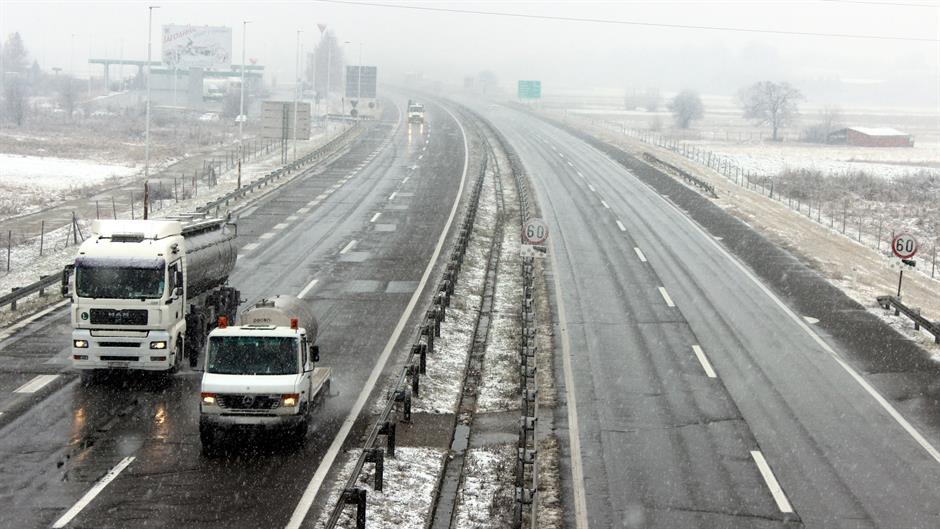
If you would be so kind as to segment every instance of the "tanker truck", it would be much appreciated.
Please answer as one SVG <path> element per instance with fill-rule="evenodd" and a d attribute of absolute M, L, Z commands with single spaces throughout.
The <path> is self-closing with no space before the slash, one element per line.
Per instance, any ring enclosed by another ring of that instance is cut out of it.
<path fill-rule="evenodd" d="M 99 220 L 93 222 L 90 237 L 84 241 L 73 264 L 66 266 L 62 278 L 62 294 L 71 299 L 72 342 L 71 353 L 72 364 L 87 378 L 97 370 L 119 370 L 177 371 L 185 355 L 194 368 L 208 336 L 220 316 L 234 317 L 239 303 L 239 291 L 227 285 L 227 280 L 235 265 L 237 253 L 234 244 L 237 228 L 223 219 L 197 219 L 193 217 L 181 217 L 175 220 Z"/>
<path fill-rule="evenodd" d="M 316 318 L 306 302 L 292 296 L 281 295 L 260 301 L 241 315 L 237 326 L 230 326 L 225 318 L 220 318 L 219 325 L 209 335 L 204 375 L 201 382 L 200 421 L 199 429 L 203 450 L 209 454 L 213 450 L 219 433 L 239 427 L 286 432 L 300 444 L 305 441 L 311 412 L 329 393 L 331 369 L 314 366 L 319 360 L 319 348 L 316 344 L 318 328 Z"/>

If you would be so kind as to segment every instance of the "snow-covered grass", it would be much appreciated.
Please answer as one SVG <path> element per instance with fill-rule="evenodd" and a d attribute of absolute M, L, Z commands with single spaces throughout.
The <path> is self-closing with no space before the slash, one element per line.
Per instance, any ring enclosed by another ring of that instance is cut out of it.
<path fill-rule="evenodd" d="M 68 189 L 85 185 L 99 183 L 109 178 L 130 176 L 139 172 L 138 168 L 121 165 L 98 163 L 82 160 L 48 157 L 0 154 L 0 181 L 5 186 L 22 189 L 32 189 L 49 190 Z"/>
<path fill-rule="evenodd" d="M 537 526 L 541 529 L 559 529 L 564 527 L 562 496 L 561 490 L 560 449 L 558 440 L 555 436 L 551 435 L 539 440 L 538 445 L 538 485 L 536 497 L 538 504 Z"/>
<path fill-rule="evenodd" d="M 356 485 L 366 491 L 367 513 L 366 526 L 371 529 L 386 528 L 404 528 L 424 529 L 432 506 L 439 477 L 444 465 L 445 450 L 432 448 L 396 447 L 396 458 L 384 458 L 383 491 L 374 491 L 374 464 L 366 463 Z M 324 527 L 330 513 L 352 472 L 361 450 L 357 449 L 345 454 L 341 469 L 332 484 L 324 512 L 321 512 L 315 525 L 317 529 Z M 337 527 L 355 528 L 355 506 L 350 505 L 345 508 Z"/>
<path fill-rule="evenodd" d="M 477 214 L 464 261 L 457 279 L 457 285 L 446 313 L 446 319 L 441 325 L 441 336 L 435 340 L 435 352 L 428 356 L 427 373 L 422 379 L 419 396 L 412 401 L 413 412 L 446 413 L 455 413 L 463 386 L 463 380 L 477 316 L 481 307 L 488 253 L 495 226 L 497 210 L 495 185 L 492 176 L 488 173 L 484 181 Z"/>
<path fill-rule="evenodd" d="M 73 245 L 67 245 L 66 237 L 70 232 L 71 226 L 64 226 L 45 233 L 43 244 L 43 255 L 39 256 L 40 237 L 33 237 L 12 248 L 10 272 L 5 272 L 5 260 L 0 273 L 0 292 L 9 292 L 12 288 L 25 286 L 38 280 L 41 275 L 61 274 L 63 266 L 73 259 L 77 248 Z M 237 170 L 231 170 L 218 175 L 218 185 L 208 188 L 201 188 L 198 196 L 176 202 L 162 201 L 163 209 L 158 209 L 159 202 L 154 204 L 153 219 L 190 211 L 227 193 L 233 188 L 237 180 Z M 242 171 L 242 184 L 246 185 L 257 179 L 262 178 L 280 166 L 280 153 L 273 153 L 267 157 L 245 164 Z M 317 137 L 311 140 L 298 142 L 298 156 L 305 154 L 326 143 L 327 138 Z M 22 310 L 13 313 L 8 307 L 0 307 L 0 324 L 22 314 Z M 91 227 L 91 220 L 80 220 L 78 224 L 83 235 L 88 237 Z M 118 218 L 131 218 L 130 210 L 122 211 L 118 210 Z M 287 181 L 283 179 L 272 185 L 271 189 L 275 189 Z M 260 194 L 248 195 L 249 201 L 257 198 Z M 231 207 L 244 205 L 239 203 L 233 203 Z M 223 216 L 226 211 L 219 211 Z M 5 258 L 5 251 L 0 253 Z M 337 129 L 337 134 L 343 131 Z"/>
<path fill-rule="evenodd" d="M 465 456 L 463 480 L 457 498 L 453 527 L 457 529 L 498 529 L 510 527 L 513 521 L 514 497 L 514 484 L 516 449 L 515 444 L 504 444 L 468 450 Z"/>

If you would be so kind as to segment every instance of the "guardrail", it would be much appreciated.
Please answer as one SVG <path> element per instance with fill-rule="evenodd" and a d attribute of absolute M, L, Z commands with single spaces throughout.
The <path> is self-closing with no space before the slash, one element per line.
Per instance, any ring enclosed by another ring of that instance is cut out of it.
<path fill-rule="evenodd" d="M 660 165 L 677 174 L 690 183 L 700 188 L 708 193 L 714 198 L 719 198 L 713 185 L 703 180 L 672 164 L 662 160 L 648 152 L 642 152 L 643 159 L 649 163 Z"/>
<path fill-rule="evenodd" d="M 238 200 L 249 194 L 278 180 L 284 176 L 292 175 L 295 171 L 305 166 L 337 151 L 341 145 L 354 135 L 360 133 L 360 128 L 357 124 L 305 156 L 256 180 L 250 184 L 243 186 L 197 208 L 195 212 L 209 214 L 214 208 L 217 215 L 222 206 L 228 206 L 233 200 Z M 59 282 L 59 275 L 54 274 L 49 276 L 41 276 L 39 281 L 23 287 L 14 287 L 11 293 L 0 296 L 0 308 L 9 305 L 13 311 L 17 310 L 17 302 L 23 298 L 38 292 L 41 297 L 45 294 L 45 289 Z"/>
<path fill-rule="evenodd" d="M 940 344 L 940 322 L 932 322 L 921 315 L 919 309 L 910 308 L 903 304 L 900 298 L 890 295 L 880 296 L 876 298 L 879 305 L 886 310 L 895 309 L 895 317 L 903 313 L 914 322 L 914 330 L 917 331 L 922 327 L 933 335 L 935 339 L 935 343 Z"/>
<path fill-rule="evenodd" d="M 399 412 L 402 422 L 411 422 L 411 399 L 420 392 L 420 376 L 426 373 L 427 356 L 434 353 L 435 338 L 440 337 L 440 326 L 446 316 L 446 310 L 454 293 L 459 272 L 464 261 L 476 215 L 487 166 L 485 157 L 474 185 L 455 244 L 434 296 L 417 331 L 412 347 L 381 412 L 370 429 L 362 450 L 325 526 L 329 529 L 334 529 L 347 505 L 356 505 L 356 529 L 364 529 L 366 525 L 367 491 L 356 486 L 366 462 L 374 465 L 374 490 L 381 491 L 383 487 L 385 456 L 394 458 L 396 428 Z M 376 447 L 378 437 L 384 435 L 386 439 L 385 447 Z"/>

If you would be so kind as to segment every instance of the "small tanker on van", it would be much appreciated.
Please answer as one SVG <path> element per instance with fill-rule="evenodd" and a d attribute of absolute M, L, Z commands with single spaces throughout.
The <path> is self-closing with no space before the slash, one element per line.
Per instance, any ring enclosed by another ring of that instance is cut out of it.
<path fill-rule="evenodd" d="M 241 315 L 237 326 L 230 326 L 224 319 L 209 335 L 205 367 L 201 385 L 200 418 L 200 436 L 204 450 L 212 451 L 220 431 L 246 427 L 286 431 L 299 442 L 305 441 L 311 413 L 329 392 L 331 369 L 314 366 L 319 360 L 319 348 L 316 344 L 318 323 L 308 303 L 293 296 L 280 295 L 260 301 Z"/>

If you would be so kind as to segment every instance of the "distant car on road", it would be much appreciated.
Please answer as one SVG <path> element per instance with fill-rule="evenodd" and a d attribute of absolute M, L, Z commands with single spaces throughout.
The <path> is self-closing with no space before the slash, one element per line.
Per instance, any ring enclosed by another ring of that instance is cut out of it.
<path fill-rule="evenodd" d="M 211 113 L 205 113 L 199 116 L 198 120 L 204 122 L 216 122 L 220 120 L 219 114 L 209 112 Z"/>

